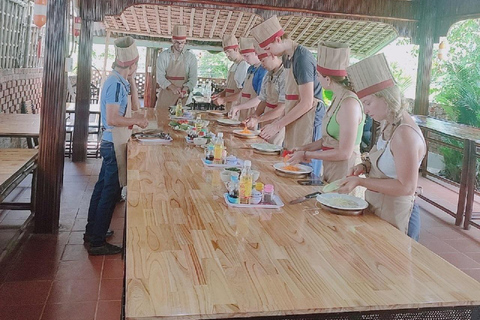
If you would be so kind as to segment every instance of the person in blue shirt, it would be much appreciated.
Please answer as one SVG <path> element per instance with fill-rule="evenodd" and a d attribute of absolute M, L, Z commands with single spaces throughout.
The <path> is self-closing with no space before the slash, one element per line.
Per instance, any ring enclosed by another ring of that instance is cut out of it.
<path fill-rule="evenodd" d="M 122 248 L 106 242 L 107 233 L 120 189 L 122 180 L 118 177 L 126 174 L 126 153 L 122 155 L 121 148 L 125 146 L 129 133 L 128 127 L 136 125 L 142 128 L 147 127 L 148 122 L 142 115 L 130 116 L 131 110 L 139 107 L 138 93 L 133 76 L 137 68 L 138 52 L 133 38 L 125 37 L 115 40 L 116 59 L 112 67 L 113 69 L 103 86 L 100 101 L 102 118 L 103 134 L 100 149 L 102 164 L 98 179 L 91 197 L 85 234 L 84 241 L 89 244 L 88 251 L 90 255 L 109 255 L 121 253 Z"/>
<path fill-rule="evenodd" d="M 260 92 L 263 79 L 267 71 L 262 65 L 260 60 L 256 52 L 253 38 L 240 38 L 240 52 L 245 60 L 250 66 L 247 70 L 247 75 L 241 93 L 239 104 L 232 106 L 229 116 L 232 118 L 237 118 L 237 114 L 240 121 L 244 121 L 245 120 L 255 113 L 256 108 L 260 102 L 258 96 Z"/>

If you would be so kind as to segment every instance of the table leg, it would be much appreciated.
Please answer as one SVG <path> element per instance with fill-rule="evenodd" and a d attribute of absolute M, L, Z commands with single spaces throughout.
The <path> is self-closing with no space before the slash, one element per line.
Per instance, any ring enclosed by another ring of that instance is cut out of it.
<path fill-rule="evenodd" d="M 476 175 L 476 145 L 474 141 L 468 141 L 469 150 L 469 154 L 468 175 L 466 185 L 467 190 L 465 214 L 464 229 L 468 230 L 470 226 L 470 222 L 472 215 L 474 198 Z"/>

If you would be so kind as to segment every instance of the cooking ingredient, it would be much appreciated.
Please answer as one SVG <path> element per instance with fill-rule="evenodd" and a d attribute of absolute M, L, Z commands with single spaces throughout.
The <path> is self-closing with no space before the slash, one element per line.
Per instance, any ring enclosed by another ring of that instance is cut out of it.
<path fill-rule="evenodd" d="M 231 179 L 228 183 L 228 187 L 229 201 L 232 203 L 239 203 L 239 187 L 238 174 L 232 174 L 230 178 Z"/>
<path fill-rule="evenodd" d="M 301 170 L 297 167 L 293 165 L 287 165 L 283 167 L 283 170 L 289 171 L 293 171 L 297 172 Z"/>
<path fill-rule="evenodd" d="M 243 130 L 241 131 L 240 132 L 240 133 L 245 134 L 252 134 L 252 132 L 245 126 Z"/>
<path fill-rule="evenodd" d="M 223 133 L 221 132 L 219 132 L 217 138 L 215 139 L 214 146 L 214 162 L 218 164 L 222 164 L 223 162 L 223 154 L 224 146 Z"/>
<path fill-rule="evenodd" d="M 250 204 L 251 197 L 252 191 L 252 180 L 251 165 L 251 161 L 249 160 L 245 160 L 243 168 L 240 176 L 239 191 L 239 198 L 241 204 Z"/>
<path fill-rule="evenodd" d="M 175 109 L 175 116 L 178 117 L 182 117 L 183 115 L 183 109 L 182 100 L 180 97 L 177 101 Z"/>
<path fill-rule="evenodd" d="M 263 201 L 264 202 L 268 204 L 274 204 L 273 198 L 274 196 L 274 186 L 270 184 L 268 184 L 264 186 Z"/>

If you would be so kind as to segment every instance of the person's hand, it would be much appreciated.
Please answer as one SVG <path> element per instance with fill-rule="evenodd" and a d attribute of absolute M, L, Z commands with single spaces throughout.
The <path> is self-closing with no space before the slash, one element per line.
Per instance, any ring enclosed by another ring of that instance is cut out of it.
<path fill-rule="evenodd" d="M 305 152 L 303 151 L 297 151 L 290 155 L 287 161 L 288 164 L 293 165 L 297 164 L 301 162 L 306 162 L 305 156 Z"/>
<path fill-rule="evenodd" d="M 264 127 L 261 131 L 260 135 L 263 139 L 267 140 L 271 138 L 280 131 L 280 128 L 277 122 L 274 122 Z"/>
<path fill-rule="evenodd" d="M 359 164 L 355 166 L 348 169 L 347 176 L 358 176 L 361 174 L 365 174 L 365 165 L 361 164 Z"/>
<path fill-rule="evenodd" d="M 229 112 L 228 113 L 228 117 L 233 119 L 236 118 L 239 111 L 240 110 L 236 107 L 238 106 L 233 106 Z"/>
<path fill-rule="evenodd" d="M 216 94 L 211 95 L 211 100 L 213 101 L 217 99 L 218 99 L 219 95 L 218 93 Z"/>
<path fill-rule="evenodd" d="M 339 188 L 335 191 L 339 193 L 347 194 L 353 191 L 354 188 L 361 185 L 361 180 L 362 178 L 355 176 L 350 176 L 346 178 L 345 178 L 341 184 L 340 188 Z"/>
<path fill-rule="evenodd" d="M 182 90 L 183 89 L 176 86 L 173 84 L 172 84 L 168 86 L 168 89 L 172 91 L 175 94 L 180 95 Z"/>
<path fill-rule="evenodd" d="M 257 127 L 259 118 L 257 116 L 253 115 L 252 116 L 248 118 L 244 121 L 245 125 L 249 128 L 251 128 L 255 129 Z"/>
<path fill-rule="evenodd" d="M 220 96 L 219 96 L 215 99 L 214 104 L 216 104 L 218 106 L 226 104 L 225 103 L 225 98 Z"/>
<path fill-rule="evenodd" d="M 148 125 L 148 121 L 144 115 L 143 113 L 134 113 L 132 116 L 132 117 L 135 121 L 135 125 L 136 125 L 142 128 L 146 128 Z"/>
<path fill-rule="evenodd" d="M 183 98 L 188 96 L 190 91 L 188 87 L 187 86 L 183 86 L 181 89 L 181 97 Z"/>

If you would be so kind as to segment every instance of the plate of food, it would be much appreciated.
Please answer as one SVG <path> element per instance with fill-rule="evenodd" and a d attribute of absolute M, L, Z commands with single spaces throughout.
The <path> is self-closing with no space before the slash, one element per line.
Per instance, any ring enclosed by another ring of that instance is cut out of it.
<path fill-rule="evenodd" d="M 299 164 L 293 165 L 289 165 L 283 162 L 279 162 L 281 163 L 276 163 L 273 165 L 274 169 L 284 173 L 293 174 L 308 174 L 312 172 L 313 168 L 308 166 Z"/>
<path fill-rule="evenodd" d="M 241 138 L 255 138 L 259 135 L 260 131 L 256 130 L 249 130 L 246 126 L 244 129 L 240 130 L 233 130 L 234 135 L 235 135 Z"/>
<path fill-rule="evenodd" d="M 232 126 L 237 126 L 241 124 L 241 122 L 237 120 L 231 119 L 218 119 L 216 120 L 219 124 L 223 125 Z"/>
<path fill-rule="evenodd" d="M 168 143 L 172 141 L 173 140 L 171 136 L 167 133 L 159 131 L 145 131 L 143 132 L 138 132 L 132 135 L 134 138 L 143 143 Z"/>
<path fill-rule="evenodd" d="M 253 149 L 264 152 L 268 152 L 277 153 L 281 151 L 282 149 L 282 147 L 280 146 L 268 143 L 255 143 L 251 144 L 251 146 Z"/>
<path fill-rule="evenodd" d="M 316 198 L 319 203 L 326 209 L 335 213 L 341 214 L 352 215 L 360 214 L 364 209 L 368 208 L 368 203 L 364 200 L 360 198 L 347 194 L 330 193 L 324 194 L 319 194 Z"/>

